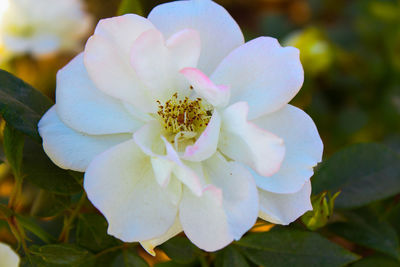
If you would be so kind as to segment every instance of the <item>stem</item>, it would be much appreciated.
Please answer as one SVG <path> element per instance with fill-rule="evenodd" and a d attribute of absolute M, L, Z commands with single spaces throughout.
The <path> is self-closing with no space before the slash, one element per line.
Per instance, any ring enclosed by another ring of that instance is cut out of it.
<path fill-rule="evenodd" d="M 10 209 L 15 210 L 17 207 L 18 201 L 21 195 L 22 189 L 23 180 L 21 175 L 18 173 L 14 173 L 15 182 L 12 193 L 10 197 L 8 205 Z"/>
<path fill-rule="evenodd" d="M 8 217 L 7 221 L 11 230 L 15 237 L 18 241 L 22 247 L 26 256 L 31 264 L 32 264 L 31 258 L 30 257 L 30 253 L 25 240 L 25 232 L 23 228 L 21 227 L 20 226 L 15 216 L 13 216 L 9 218 Z"/>
<path fill-rule="evenodd" d="M 67 243 L 69 239 L 69 233 L 72 225 L 79 213 L 82 207 L 85 202 L 86 198 L 86 194 L 84 191 L 80 199 L 75 208 L 72 212 L 70 217 L 66 219 L 63 229 L 59 237 L 59 241 Z"/>

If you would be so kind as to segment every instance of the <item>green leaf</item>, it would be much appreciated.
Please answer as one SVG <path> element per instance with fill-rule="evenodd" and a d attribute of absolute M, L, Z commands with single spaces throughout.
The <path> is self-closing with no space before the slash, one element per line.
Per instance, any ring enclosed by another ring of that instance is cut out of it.
<path fill-rule="evenodd" d="M 70 196 L 62 195 L 53 193 L 45 190 L 41 190 L 37 196 L 32 206 L 30 214 L 34 216 L 43 217 L 48 217 L 57 216 L 68 208 L 69 208 L 71 204 L 71 200 Z"/>
<path fill-rule="evenodd" d="M 5 205 L 0 203 L 0 214 L 1 214 L 7 218 L 11 217 L 14 213 L 13 210 L 12 210 Z"/>
<path fill-rule="evenodd" d="M 340 195 L 336 200 L 334 205 L 338 208 L 347 209 L 360 207 L 375 201 L 387 198 L 400 192 L 400 156 L 393 151 L 382 145 L 369 143 L 370 144 L 359 144 L 348 147 L 336 153 L 330 158 L 322 163 L 318 168 L 312 180 L 313 186 L 313 194 L 318 194 L 326 190 L 333 192 L 341 191 Z"/>
<path fill-rule="evenodd" d="M 48 233 L 39 226 L 37 224 L 34 220 L 33 218 L 24 216 L 17 214 L 16 217 L 17 221 L 27 230 L 35 235 L 39 238 L 46 243 L 50 243 L 56 240 L 55 239 L 55 238 Z"/>
<path fill-rule="evenodd" d="M 348 240 L 355 243 L 381 252 L 395 258 L 400 259 L 400 252 L 399 241 L 395 231 L 390 224 L 384 221 L 379 221 L 377 215 L 373 214 L 369 211 L 362 212 L 344 213 L 344 215 L 348 222 L 340 222 L 330 225 L 328 229 L 338 235 L 343 237 Z"/>
<path fill-rule="evenodd" d="M 37 130 L 37 125 L 42 115 L 54 104 L 51 100 L 40 92 L 13 75 L 3 70 L 0 70 L 0 112 L 5 121 L 11 126 L 17 130 L 31 137 L 38 142 L 42 142 Z"/>
<path fill-rule="evenodd" d="M 31 246 L 31 253 L 35 255 L 40 257 L 44 262 L 52 264 L 77 265 L 88 259 L 92 255 L 87 250 L 71 244 L 53 244 L 51 245 L 47 245 L 39 247 L 35 246 Z"/>
<path fill-rule="evenodd" d="M 23 134 L 15 129 L 7 123 L 2 134 L 4 135 L 3 140 L 4 152 L 9 164 L 10 164 L 14 174 L 20 177 L 21 173 L 21 169 L 23 156 L 24 141 L 25 139 Z"/>
<path fill-rule="evenodd" d="M 120 254 L 116 257 L 111 266 L 112 267 L 147 267 L 149 266 L 144 259 L 143 259 L 131 251 L 125 250 L 121 250 Z"/>
<path fill-rule="evenodd" d="M 26 138 L 26 143 L 24 148 L 23 171 L 26 179 L 27 179 L 39 187 L 54 193 L 65 194 L 71 194 L 79 192 L 83 189 L 81 186 L 69 172 L 58 167 L 50 160 L 44 152 L 41 145 L 35 143 Z"/>
<path fill-rule="evenodd" d="M 233 246 L 229 246 L 217 254 L 216 260 L 215 263 L 215 267 L 249 267 L 249 265 L 247 261 L 243 255 Z"/>
<path fill-rule="evenodd" d="M 177 236 L 162 244 L 160 247 L 171 259 L 178 263 L 185 264 L 192 262 L 200 255 L 201 255 L 201 251 L 195 246 L 185 237 L 179 236 Z"/>
<path fill-rule="evenodd" d="M 283 266 L 284 267 L 288 266 L 339 267 L 354 261 L 358 259 L 358 256 L 333 243 L 314 232 L 310 232 L 285 228 L 268 231 L 270 232 L 250 234 L 236 243 L 240 249 L 247 257 L 255 263 L 266 267 L 270 266 L 277 267 Z"/>
<path fill-rule="evenodd" d="M 140 0 L 122 0 L 119 7 L 117 15 L 122 15 L 126 14 L 131 13 L 137 14 L 143 16 L 144 14 L 144 13 Z"/>
<path fill-rule="evenodd" d="M 366 257 L 352 264 L 351 267 L 398 267 L 400 266 L 400 262 L 397 261 L 391 258 L 386 257 L 379 255 L 374 255 L 372 256 Z"/>
<path fill-rule="evenodd" d="M 111 236 L 107 235 L 107 229 L 108 225 L 106 219 L 100 215 L 96 214 L 81 214 L 79 216 L 76 235 L 77 243 L 81 246 L 96 252 L 118 244 L 117 240 Z"/>

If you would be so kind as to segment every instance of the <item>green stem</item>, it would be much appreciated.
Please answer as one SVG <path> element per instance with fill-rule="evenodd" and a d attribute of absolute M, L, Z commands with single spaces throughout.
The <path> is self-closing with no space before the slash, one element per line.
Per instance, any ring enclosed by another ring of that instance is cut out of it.
<path fill-rule="evenodd" d="M 81 209 L 85 202 L 86 198 L 86 194 L 84 191 L 80 199 L 75 208 L 72 212 L 69 218 L 66 219 L 63 229 L 59 237 L 59 241 L 67 243 L 69 239 L 69 235 L 70 231 L 72 225 L 79 213 Z"/>
<path fill-rule="evenodd" d="M 15 210 L 16 208 L 21 195 L 22 189 L 23 180 L 22 176 L 18 173 L 14 173 L 15 181 L 15 182 L 12 193 L 10 197 L 8 205 L 10 209 Z"/>

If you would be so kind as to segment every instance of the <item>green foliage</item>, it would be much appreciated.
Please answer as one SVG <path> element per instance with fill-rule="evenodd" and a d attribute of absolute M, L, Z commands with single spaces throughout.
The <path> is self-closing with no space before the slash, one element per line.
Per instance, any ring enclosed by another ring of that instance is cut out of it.
<path fill-rule="evenodd" d="M 249 259 L 255 263 L 266 267 L 271 266 L 277 267 L 282 266 L 316 266 L 327 267 L 342 266 L 358 259 L 358 256 L 333 243 L 316 233 L 286 228 L 281 228 L 270 232 L 251 234 L 241 239 L 237 244 L 240 249 Z"/>
<path fill-rule="evenodd" d="M 21 80 L 7 72 L 3 70 L 0 70 L 0 113 L 10 126 L 40 142 L 41 139 L 37 131 L 37 124 L 44 113 L 51 107 L 53 103 L 50 99 Z"/>
<path fill-rule="evenodd" d="M 117 240 L 107 234 L 107 228 L 108 224 L 103 216 L 96 214 L 80 214 L 78 220 L 76 236 L 77 240 L 77 244 L 92 251 L 100 251 L 112 246 L 119 244 Z"/>
<path fill-rule="evenodd" d="M 332 157 L 320 164 L 312 180 L 313 189 L 313 193 L 317 194 L 325 190 L 333 192 L 342 191 L 335 203 L 337 208 L 348 209 L 364 206 L 372 202 L 390 197 L 396 194 L 400 193 L 400 156 L 395 152 L 380 144 L 357 144 L 344 149 L 334 154 Z"/>
<path fill-rule="evenodd" d="M 30 250 L 32 254 L 38 257 L 38 261 L 41 261 L 46 264 L 55 264 L 63 266 L 80 266 L 84 264 L 89 258 L 90 260 L 91 253 L 84 249 L 74 245 L 68 244 L 53 244 L 51 245 L 47 245 L 39 247 L 40 246 L 31 246 Z"/>
<path fill-rule="evenodd" d="M 340 194 L 340 191 L 336 193 L 332 196 L 325 191 L 318 195 L 312 197 L 311 199 L 313 210 L 306 213 L 302 216 L 302 220 L 309 230 L 316 230 L 320 228 L 325 226 L 328 222 L 334 211 L 334 203 L 336 199 Z"/>
<path fill-rule="evenodd" d="M 24 138 L 23 134 L 16 130 L 7 123 L 3 132 L 3 142 L 4 152 L 7 159 L 12 168 L 13 172 L 16 176 L 21 176 L 21 170 L 23 155 L 24 142 Z"/>
<path fill-rule="evenodd" d="M 195 261 L 198 256 L 201 255 L 201 251 L 195 246 L 186 238 L 181 236 L 175 236 L 177 237 L 172 238 L 169 242 L 162 244 L 160 248 L 172 259 L 176 262 L 182 264 L 187 264 L 192 262 Z"/>
<path fill-rule="evenodd" d="M 369 256 L 362 259 L 350 265 L 352 267 L 397 267 L 400 265 L 398 261 L 392 259 L 384 256 L 378 255 L 372 255 L 374 256 Z"/>
<path fill-rule="evenodd" d="M 39 187 L 51 192 L 61 194 L 71 194 L 79 192 L 82 188 L 81 186 L 70 172 L 59 168 L 50 160 L 43 150 L 40 144 L 37 144 L 27 139 L 24 151 L 23 166 L 23 171 L 25 178 Z"/>
<path fill-rule="evenodd" d="M 240 251 L 233 246 L 229 246 L 218 253 L 215 262 L 215 266 L 218 267 L 248 267 L 250 266 L 245 257 Z"/>
<path fill-rule="evenodd" d="M 338 222 L 330 225 L 328 229 L 336 234 L 346 239 L 355 243 L 375 250 L 393 257 L 396 259 L 400 260 L 400 249 L 399 240 L 393 227 L 386 221 L 379 220 L 378 215 L 374 214 L 370 211 L 364 211 L 362 212 L 348 212 L 344 214 L 346 221 L 344 222 Z"/>
<path fill-rule="evenodd" d="M 148 267 L 149 265 L 140 257 L 131 251 L 123 250 L 117 256 L 114 260 L 111 266 L 114 267 Z"/>

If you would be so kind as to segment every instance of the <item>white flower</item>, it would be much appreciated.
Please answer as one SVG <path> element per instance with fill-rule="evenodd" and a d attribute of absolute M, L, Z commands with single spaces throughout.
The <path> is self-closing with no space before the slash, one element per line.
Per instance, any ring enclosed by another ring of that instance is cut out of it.
<path fill-rule="evenodd" d="M 88 40 L 84 53 L 79 55 L 57 75 L 56 105 L 47 112 L 39 123 L 39 129 L 45 150 L 52 160 L 62 168 L 85 171 L 84 186 L 91 201 L 106 217 L 109 224 L 108 233 L 126 242 L 139 241 L 151 254 L 155 245 L 160 244 L 183 230 L 191 241 L 204 250 L 215 251 L 238 239 L 253 226 L 258 216 L 273 223 L 288 224 L 312 208 L 310 201 L 311 186 L 309 180 L 313 173 L 313 168 L 321 159 L 323 146 L 313 121 L 300 109 L 287 104 L 299 90 L 303 82 L 303 73 L 298 50 L 294 48 L 282 48 L 274 38 L 262 37 L 246 43 L 238 26 L 225 9 L 210 0 L 193 0 L 168 3 L 156 7 L 147 19 L 132 14 L 100 21 L 93 36 Z"/>
<path fill-rule="evenodd" d="M 2 44 L 6 49 L 15 54 L 22 53 L 31 53 L 35 55 L 49 54 L 61 50 L 76 50 L 80 48 L 82 39 L 87 34 L 91 27 L 91 17 L 83 11 L 80 0 L 0 0 L 0 37 Z"/>
<path fill-rule="evenodd" d="M 20 259 L 18 255 L 6 244 L 0 242 L 0 267 L 18 267 L 20 262 Z"/>

